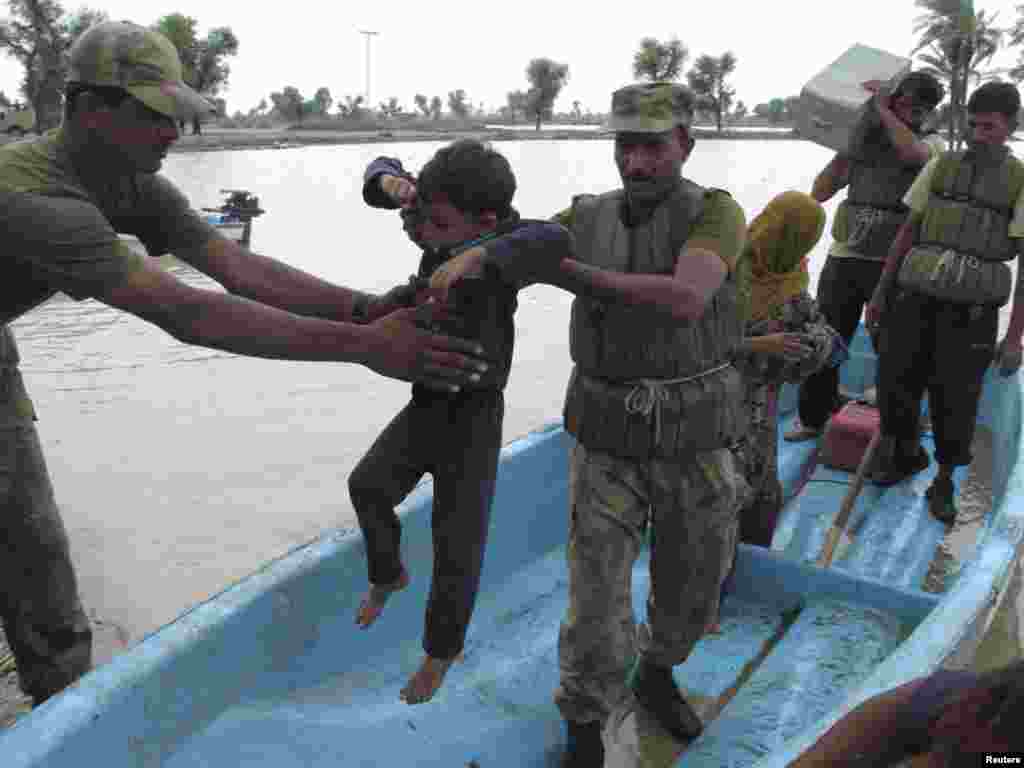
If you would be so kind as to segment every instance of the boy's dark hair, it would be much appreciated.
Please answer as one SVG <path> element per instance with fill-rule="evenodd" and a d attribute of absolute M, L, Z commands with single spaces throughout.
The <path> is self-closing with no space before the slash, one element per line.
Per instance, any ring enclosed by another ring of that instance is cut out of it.
<path fill-rule="evenodd" d="M 461 139 L 439 150 L 420 172 L 416 184 L 418 197 L 426 203 L 443 196 L 457 211 L 476 215 L 488 211 L 494 211 L 500 221 L 510 214 L 511 204 L 516 188 L 516 180 L 509 163 L 503 155 L 475 139 Z"/>
<path fill-rule="evenodd" d="M 1012 125 L 1016 125 L 1021 106 L 1021 101 L 1018 89 L 1012 83 L 997 81 L 991 81 L 982 85 L 973 92 L 967 103 L 967 111 L 974 114 L 987 113 L 1002 113 Z"/>
<path fill-rule="evenodd" d="M 128 92 L 118 86 L 103 86 L 77 82 L 69 82 L 65 88 L 65 95 L 64 111 L 65 119 L 71 119 L 77 106 L 77 99 L 80 94 L 88 92 L 96 94 L 108 108 L 115 109 L 129 96 Z"/>
<path fill-rule="evenodd" d="M 933 108 L 939 104 L 945 96 L 944 88 L 936 77 L 926 72 L 917 71 L 907 74 L 899 83 L 893 95 L 895 96 L 904 93 L 911 93 L 917 99 Z"/>

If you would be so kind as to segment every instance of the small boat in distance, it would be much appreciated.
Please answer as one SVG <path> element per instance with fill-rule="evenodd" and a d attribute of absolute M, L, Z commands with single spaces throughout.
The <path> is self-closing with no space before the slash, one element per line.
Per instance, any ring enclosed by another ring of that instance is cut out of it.
<path fill-rule="evenodd" d="M 247 190 L 226 190 L 222 189 L 220 194 L 225 195 L 224 201 L 219 207 L 213 208 L 204 207 L 200 210 L 205 219 L 227 237 L 238 242 L 242 245 L 248 247 L 251 239 L 251 230 L 252 220 L 265 212 L 259 205 L 259 198 L 250 194 Z"/>

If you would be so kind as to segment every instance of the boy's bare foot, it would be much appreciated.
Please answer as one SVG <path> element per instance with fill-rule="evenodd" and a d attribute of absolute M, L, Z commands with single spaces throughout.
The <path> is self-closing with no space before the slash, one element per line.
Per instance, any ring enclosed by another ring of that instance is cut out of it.
<path fill-rule="evenodd" d="M 403 567 L 398 580 L 388 585 L 380 585 L 372 584 L 360 604 L 355 623 L 364 630 L 374 623 L 383 611 L 386 602 L 392 593 L 406 588 L 410 582 L 409 575 Z"/>
<path fill-rule="evenodd" d="M 449 668 L 456 659 L 437 659 L 429 656 L 425 656 L 420 666 L 400 693 L 400 698 L 408 704 L 412 705 L 429 701 L 440 687 Z"/>

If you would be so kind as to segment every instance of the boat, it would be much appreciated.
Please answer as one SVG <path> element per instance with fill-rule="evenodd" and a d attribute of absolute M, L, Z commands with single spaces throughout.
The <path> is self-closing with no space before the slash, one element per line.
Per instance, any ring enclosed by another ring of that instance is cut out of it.
<path fill-rule="evenodd" d="M 186 613 L 27 715 L 0 736 L 6 768 L 244 766 L 298 767 L 385 766 L 516 768 L 556 766 L 566 737 L 551 695 L 558 679 L 557 635 L 566 600 L 567 461 L 570 437 L 554 422 L 504 447 L 479 598 L 464 653 L 431 703 L 410 707 L 399 700 L 399 690 L 420 661 L 423 614 L 431 559 L 431 482 L 422 482 L 404 504 L 404 559 L 413 581 L 367 632 L 354 627 L 354 617 L 366 584 L 365 552 L 358 530 L 334 530 L 290 552 Z M 674 674 L 707 723 L 703 734 L 672 762 L 680 766 L 784 768 L 857 702 L 940 668 L 970 665 L 1001 601 L 1015 599 L 1018 579 L 1011 579 L 1024 527 L 1020 376 L 1005 378 L 987 373 L 977 432 L 986 460 L 954 475 L 961 488 L 979 480 L 992 494 L 984 504 L 956 563 L 944 556 L 946 528 L 928 514 L 923 496 L 936 465 L 890 489 L 865 484 L 827 568 L 817 562 L 853 476 L 818 464 L 814 443 L 781 443 L 780 473 L 788 499 L 770 550 L 740 545 L 732 584 L 722 606 L 720 632 L 707 635 Z M 860 330 L 842 370 L 841 383 L 854 397 L 869 390 L 877 367 L 869 342 Z M 634 602 L 641 621 L 648 581 L 646 554 L 633 571 Z M 787 386 L 781 397 L 779 433 L 794 417 L 796 392 Z"/>
<path fill-rule="evenodd" d="M 205 207 L 201 209 L 201 215 L 222 234 L 246 247 L 250 245 L 252 220 L 266 212 L 259 206 L 259 198 L 250 194 L 247 190 L 233 189 L 221 189 L 221 194 L 225 196 L 221 205 L 215 208 Z"/>

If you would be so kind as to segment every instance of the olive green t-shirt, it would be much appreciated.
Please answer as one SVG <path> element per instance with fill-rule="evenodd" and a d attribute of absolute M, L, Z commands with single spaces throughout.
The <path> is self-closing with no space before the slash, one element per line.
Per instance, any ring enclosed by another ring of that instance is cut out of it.
<path fill-rule="evenodd" d="M 715 189 L 707 189 L 705 193 L 704 205 L 700 216 L 691 229 L 688 239 L 716 243 L 714 250 L 731 271 L 735 269 L 745 241 L 746 233 L 745 216 L 741 207 L 726 191 Z M 573 222 L 573 207 L 553 215 L 552 220 L 571 230 Z"/>
<path fill-rule="evenodd" d="M 215 229 L 192 210 L 186 198 L 170 181 L 158 174 L 116 176 L 87 184 L 77 173 L 61 143 L 61 128 L 34 139 L 11 143 L 0 147 L 0 218 L 3 222 L 4 242 L 0 257 L 0 325 L 7 323 L 61 291 L 80 301 L 117 284 L 140 265 L 143 258 L 117 237 L 118 232 L 137 236 L 151 256 L 199 248 L 217 235 Z"/>

